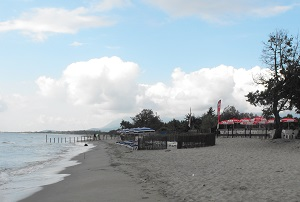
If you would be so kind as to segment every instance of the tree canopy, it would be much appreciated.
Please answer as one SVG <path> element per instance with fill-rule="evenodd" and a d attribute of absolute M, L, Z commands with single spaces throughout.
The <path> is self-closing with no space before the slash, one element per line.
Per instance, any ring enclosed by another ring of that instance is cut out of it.
<path fill-rule="evenodd" d="M 160 119 L 160 117 L 154 114 L 152 110 L 150 109 L 143 109 L 141 112 L 134 117 L 131 117 L 133 123 L 131 123 L 128 121 L 121 120 L 123 121 L 119 124 L 122 129 L 126 128 L 141 127 L 149 127 L 155 130 L 157 130 L 161 128 L 164 124 Z"/>
<path fill-rule="evenodd" d="M 282 127 L 280 121 L 280 112 L 287 110 L 291 110 L 295 107 L 299 108 L 299 61 L 300 57 L 299 50 L 299 39 L 288 35 L 286 31 L 280 30 L 270 34 L 267 42 L 265 42 L 261 57 L 263 62 L 269 70 L 267 75 L 260 74 L 256 76 L 255 82 L 264 87 L 264 90 L 258 90 L 254 92 L 249 92 L 246 96 L 249 103 L 255 106 L 263 106 L 263 111 L 265 115 L 273 114 L 275 118 L 275 128 L 276 130 L 274 138 L 280 138 L 281 136 Z"/>

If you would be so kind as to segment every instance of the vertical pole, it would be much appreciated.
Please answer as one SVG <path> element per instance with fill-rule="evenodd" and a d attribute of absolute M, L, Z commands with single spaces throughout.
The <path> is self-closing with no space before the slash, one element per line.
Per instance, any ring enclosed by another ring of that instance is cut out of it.
<path fill-rule="evenodd" d="M 46 136 L 46 144 L 47 142 L 47 134 Z"/>

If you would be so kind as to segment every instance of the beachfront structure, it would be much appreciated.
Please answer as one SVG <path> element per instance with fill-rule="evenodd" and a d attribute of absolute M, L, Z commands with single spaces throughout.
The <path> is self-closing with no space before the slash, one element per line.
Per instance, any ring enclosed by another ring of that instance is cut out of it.
<path fill-rule="evenodd" d="M 275 132 L 274 125 L 274 119 L 270 119 L 268 120 L 262 117 L 256 117 L 252 119 L 249 118 L 237 119 L 224 120 L 219 122 L 220 127 L 219 130 L 219 134 L 222 136 L 226 135 L 229 136 L 256 136 L 273 137 Z M 294 123 L 298 122 L 297 119 L 289 118 L 283 118 L 280 122 L 287 123 L 286 127 L 282 131 L 282 138 L 291 139 L 299 138 L 299 129 L 293 125 L 293 127 L 290 126 L 290 123 Z"/>

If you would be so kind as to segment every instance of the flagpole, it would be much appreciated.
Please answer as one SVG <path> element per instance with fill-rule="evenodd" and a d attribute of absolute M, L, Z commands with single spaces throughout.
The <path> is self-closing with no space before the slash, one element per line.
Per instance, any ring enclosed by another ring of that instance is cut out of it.
<path fill-rule="evenodd" d="M 190 108 L 190 112 L 189 121 L 188 125 L 191 130 L 191 106 Z"/>

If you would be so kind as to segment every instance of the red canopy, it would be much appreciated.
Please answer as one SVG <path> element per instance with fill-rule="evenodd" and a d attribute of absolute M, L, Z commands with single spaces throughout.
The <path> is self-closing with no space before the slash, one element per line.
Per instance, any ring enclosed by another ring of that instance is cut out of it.
<path fill-rule="evenodd" d="M 230 124 L 226 121 L 228 120 L 222 120 L 224 121 L 220 121 L 219 124 L 224 125 Z"/>
<path fill-rule="evenodd" d="M 281 122 L 298 122 L 298 120 L 293 118 L 287 118 L 289 117 L 281 119 Z"/>
<path fill-rule="evenodd" d="M 275 122 L 275 118 L 271 118 L 267 120 L 268 125 L 269 124 L 273 124 Z"/>
<path fill-rule="evenodd" d="M 241 122 L 239 119 L 233 118 L 226 121 L 230 124 L 239 123 Z"/>
<path fill-rule="evenodd" d="M 256 117 L 252 119 L 251 119 L 254 123 L 259 124 L 266 124 L 267 123 L 267 119 L 261 116 L 258 116 Z"/>

